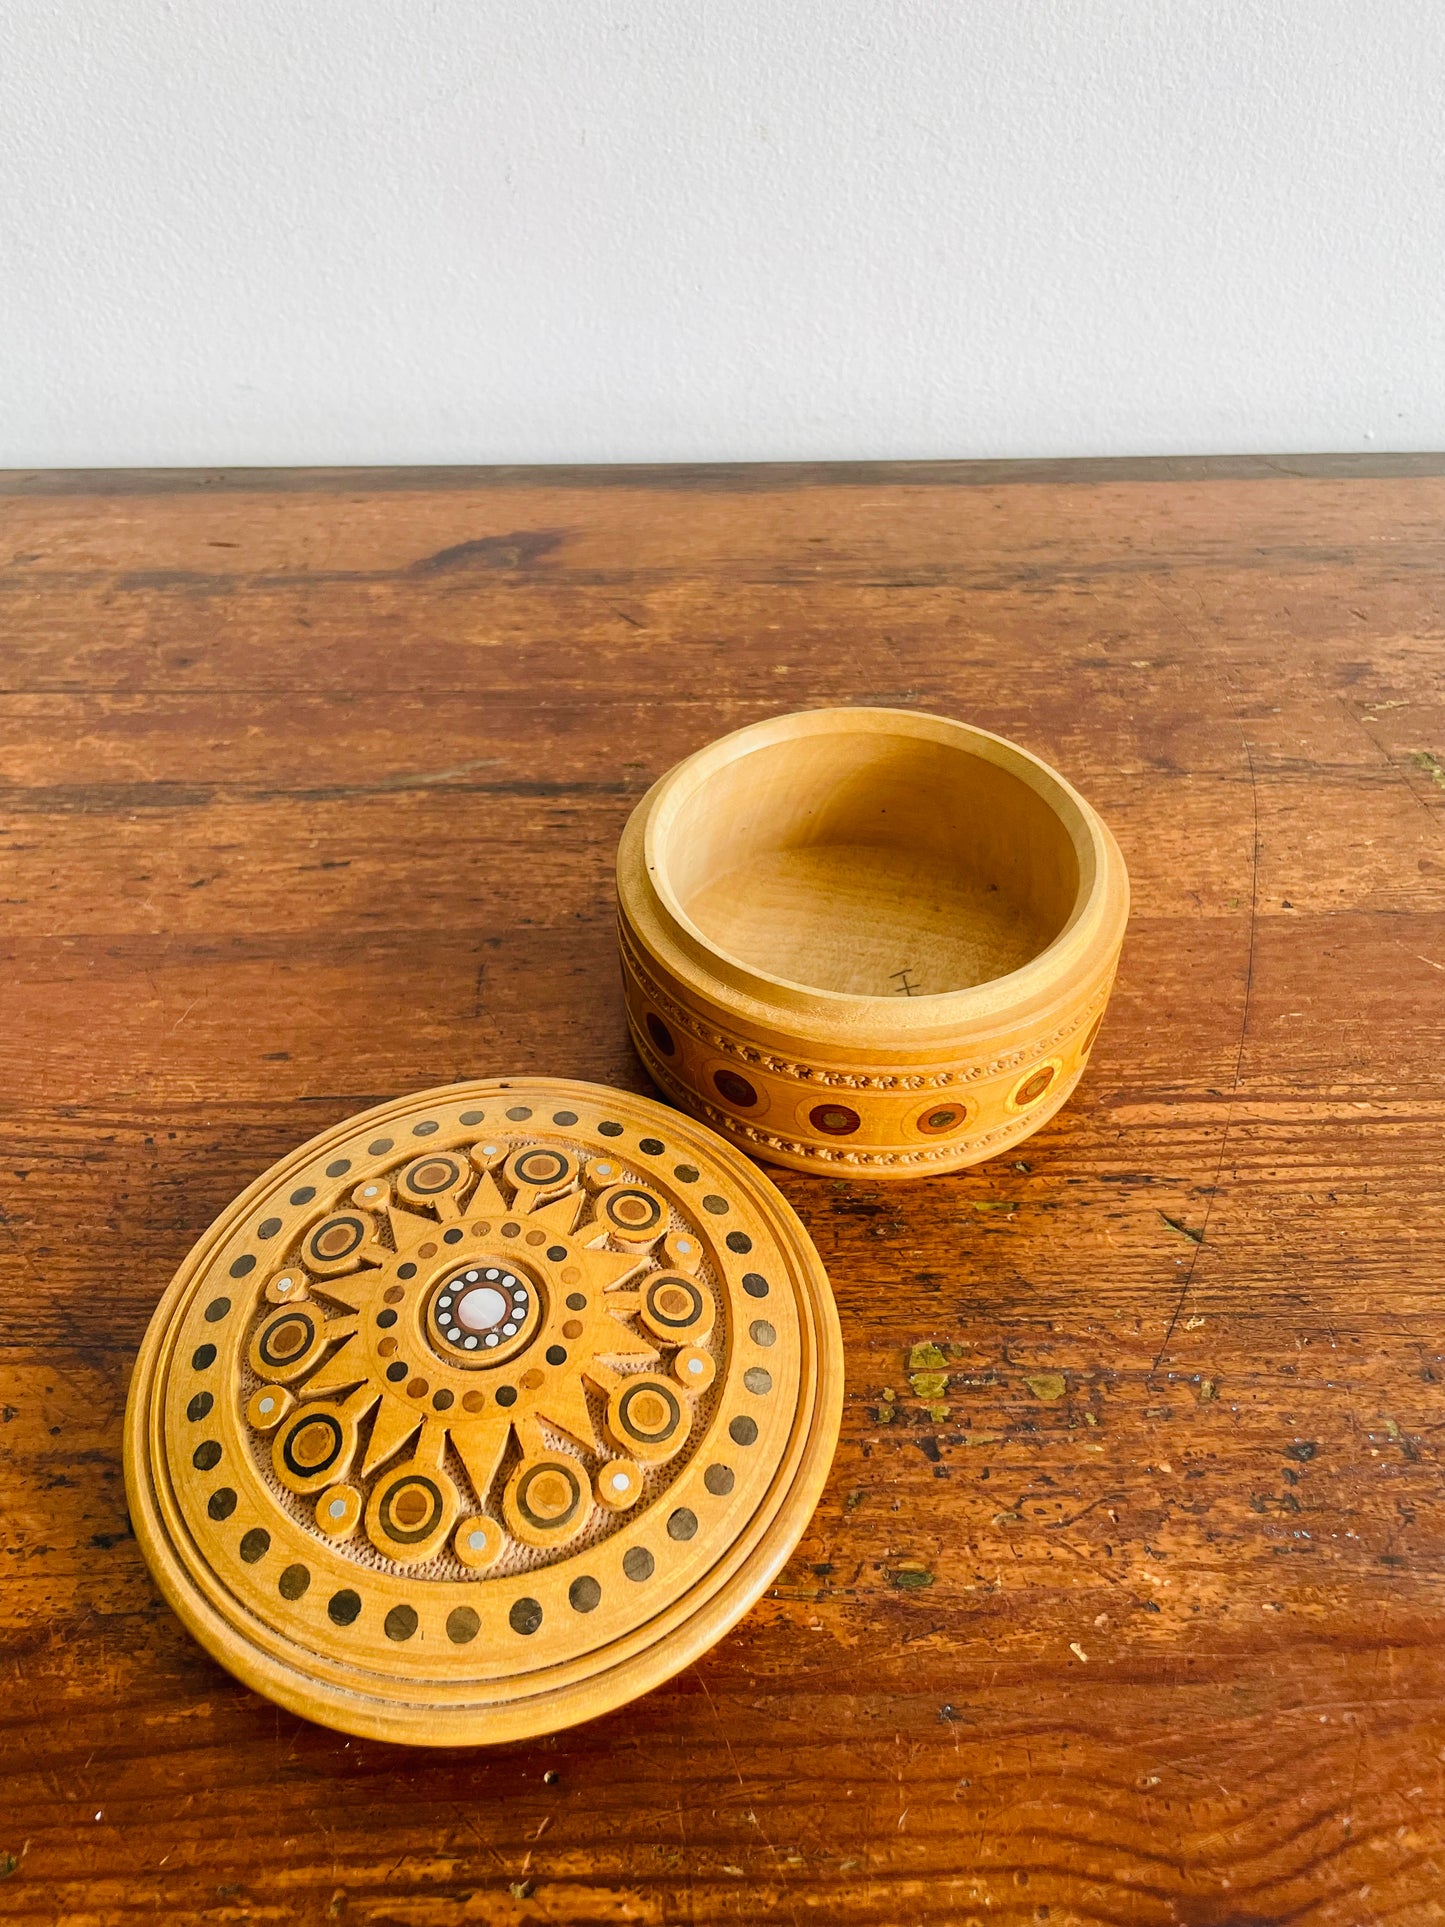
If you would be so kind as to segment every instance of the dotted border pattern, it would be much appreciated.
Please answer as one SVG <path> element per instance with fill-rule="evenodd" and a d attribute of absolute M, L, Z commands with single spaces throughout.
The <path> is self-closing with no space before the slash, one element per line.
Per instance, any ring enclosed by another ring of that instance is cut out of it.
<path fill-rule="evenodd" d="M 618 935 L 625 976 L 630 974 L 645 997 L 655 1003 L 693 1041 L 798 1083 L 851 1089 L 901 1092 L 950 1088 L 997 1076 L 1046 1056 L 1085 1027 L 1107 1002 L 1114 985 L 1114 972 L 1076 1012 L 1045 1038 L 978 1064 L 932 1073 L 889 1072 L 861 1073 L 830 1071 L 814 1065 L 775 1056 L 730 1034 L 705 1024 L 658 981 L 644 963 L 626 923 L 619 914 Z"/>
<path fill-rule="evenodd" d="M 982 1147 L 1018 1141 L 1028 1136 L 1069 1096 L 1078 1078 L 1059 1087 L 1051 1105 L 1041 1104 L 1011 1118 L 1006 1124 L 984 1133 L 962 1132 L 936 1145 L 901 1151 L 877 1151 L 791 1139 L 769 1133 L 711 1105 L 675 1076 L 670 1075 L 633 1029 L 632 1036 L 649 1074 L 679 1105 L 722 1134 L 812 1162 L 867 1167 L 908 1167 L 958 1163 L 961 1151 L 973 1155 Z"/>

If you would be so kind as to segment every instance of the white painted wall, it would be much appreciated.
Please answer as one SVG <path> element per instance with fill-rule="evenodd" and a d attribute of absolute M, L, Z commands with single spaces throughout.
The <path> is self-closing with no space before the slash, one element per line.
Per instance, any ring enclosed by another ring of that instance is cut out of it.
<path fill-rule="evenodd" d="M 117 0 L 6 0 L 0 27 L 0 462 L 14 465 L 776 458 L 1415 448 L 1445 445 L 1445 9 L 1440 0 Z"/>

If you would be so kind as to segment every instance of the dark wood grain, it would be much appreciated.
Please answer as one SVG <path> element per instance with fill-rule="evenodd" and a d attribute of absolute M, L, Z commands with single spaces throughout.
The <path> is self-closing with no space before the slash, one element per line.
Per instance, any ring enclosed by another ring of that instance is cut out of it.
<path fill-rule="evenodd" d="M 1 1918 L 92 1927 L 144 1921 L 915 1923 L 1159 1927 L 1406 1927 L 1445 1919 L 1445 1245 L 1440 1176 L 1445 990 L 1445 463 L 1281 458 L 1268 462 L 391 474 L 11 476 L 0 490 L 0 861 L 4 1155 L 0 1162 Z M 1079 1098 L 1014 1160 L 898 1188 L 779 1175 L 831 1268 L 847 1343 L 849 1392 L 835 1474 L 812 1529 L 773 1595 L 699 1666 L 628 1711 L 537 1745 L 457 1756 L 350 1742 L 273 1710 L 207 1661 L 157 1598 L 126 1525 L 118 1450 L 128 1364 L 169 1273 L 220 1206 L 287 1147 L 368 1102 L 456 1077 L 527 1069 L 646 1088 L 625 1037 L 612 938 L 611 853 L 632 801 L 678 755 L 756 716 L 833 701 L 938 708 L 1020 740 L 1069 774 L 1112 822 L 1131 866 L 1136 908 L 1118 993 Z M 910 1349 L 939 1346 L 951 1381 L 943 1399 L 910 1386 Z"/>

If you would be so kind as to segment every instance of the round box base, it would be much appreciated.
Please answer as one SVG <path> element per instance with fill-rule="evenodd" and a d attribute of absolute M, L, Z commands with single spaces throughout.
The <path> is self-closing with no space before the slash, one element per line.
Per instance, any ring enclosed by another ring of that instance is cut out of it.
<path fill-rule="evenodd" d="M 629 1023 L 641 1057 L 664 1095 L 755 1156 L 806 1170 L 857 1168 L 883 1178 L 962 1168 L 1010 1149 L 1066 1102 L 1091 1053 L 1113 982 L 1128 911 L 1127 872 L 1109 829 L 1061 777 L 1019 747 L 957 722 L 902 710 L 819 710 L 757 724 L 709 746 L 664 775 L 636 808 L 618 855 L 620 946 Z"/>

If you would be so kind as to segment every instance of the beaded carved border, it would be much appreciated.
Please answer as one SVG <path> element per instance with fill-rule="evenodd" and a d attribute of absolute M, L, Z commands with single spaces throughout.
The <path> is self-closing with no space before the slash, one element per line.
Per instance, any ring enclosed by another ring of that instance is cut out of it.
<path fill-rule="evenodd" d="M 625 975 L 631 975 L 640 990 L 693 1041 L 794 1082 L 850 1089 L 907 1092 L 969 1084 L 1014 1070 L 1047 1055 L 1086 1027 L 1107 1002 L 1113 988 L 1114 972 L 1096 989 L 1082 1008 L 1046 1036 L 980 1064 L 934 1073 L 889 1072 L 873 1073 L 832 1071 L 777 1056 L 702 1021 L 663 985 L 647 966 L 623 918 L 618 919 L 619 946 Z M 760 1138 L 779 1143 L 764 1133 L 755 1133 Z"/>

